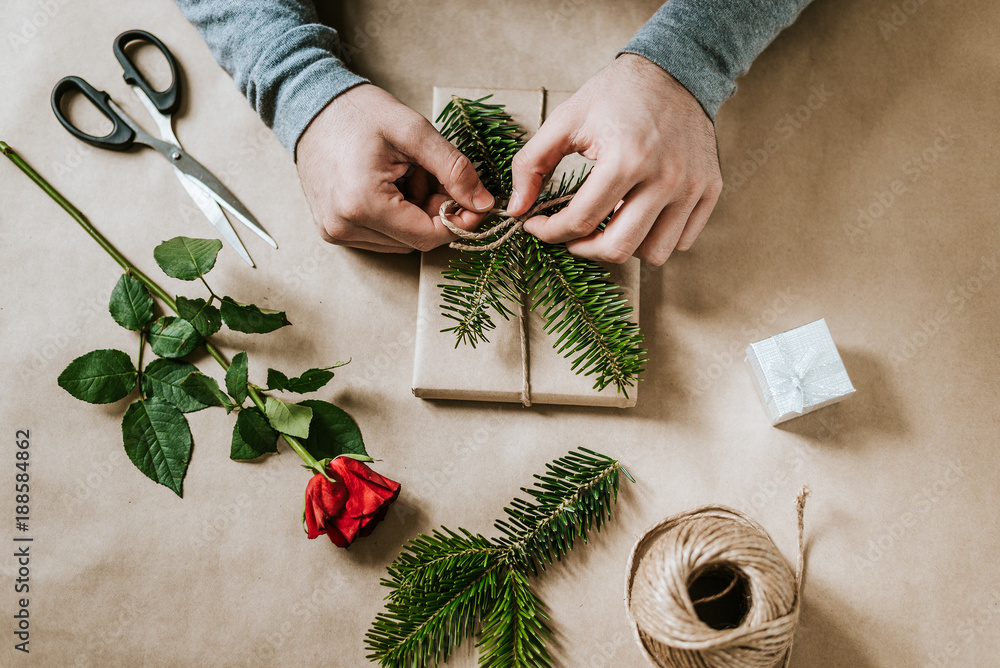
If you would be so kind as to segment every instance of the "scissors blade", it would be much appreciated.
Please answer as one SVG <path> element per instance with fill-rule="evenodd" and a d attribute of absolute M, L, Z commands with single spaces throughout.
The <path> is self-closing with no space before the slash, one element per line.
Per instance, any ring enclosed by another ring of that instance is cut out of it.
<path fill-rule="evenodd" d="M 174 171 L 180 182 L 194 202 L 220 234 L 251 267 L 255 266 L 244 246 L 213 196 L 198 182 L 189 178 L 175 164 Z M 160 112 L 142 89 L 132 84 L 132 89 L 139 100 L 153 119 L 160 133 L 162 140 L 168 144 L 172 144 L 176 149 L 183 150 L 172 128 L 172 117 Z M 173 155 L 169 156 L 173 161 Z"/>
<path fill-rule="evenodd" d="M 179 147 L 180 143 L 175 134 L 172 127 L 172 117 L 161 113 L 142 89 L 135 85 L 130 86 L 142 105 L 147 111 L 152 118 L 160 133 L 162 139 Z"/>
<path fill-rule="evenodd" d="M 277 245 L 273 238 L 264 231 L 252 214 L 243 205 L 234 194 L 212 175 L 210 171 L 202 165 L 177 144 L 152 137 L 126 116 L 112 100 L 109 104 L 135 133 L 135 142 L 152 147 L 172 163 L 174 167 L 205 190 L 218 204 L 230 212 L 276 250 Z"/>
<path fill-rule="evenodd" d="M 232 226 L 215 200 L 205 191 L 201 185 L 191 179 L 180 170 L 175 168 L 174 172 L 181 184 L 198 207 L 223 238 L 251 267 L 255 265 Z"/>
<path fill-rule="evenodd" d="M 172 162 L 185 176 L 198 184 L 221 206 L 230 212 L 245 225 L 276 250 L 277 244 L 273 239 L 260 225 L 254 217 L 234 195 L 204 167 L 182 149 L 173 146 L 173 152 L 165 154 Z"/>

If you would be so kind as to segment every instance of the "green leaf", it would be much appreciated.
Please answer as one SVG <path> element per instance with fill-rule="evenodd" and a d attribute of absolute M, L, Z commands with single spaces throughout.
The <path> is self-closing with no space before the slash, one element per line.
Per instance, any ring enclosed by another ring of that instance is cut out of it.
<path fill-rule="evenodd" d="M 309 369 L 300 376 L 289 379 L 285 374 L 274 369 L 268 369 L 267 382 L 268 390 L 277 390 L 298 393 L 306 393 L 313 392 L 323 387 L 334 377 L 334 373 L 328 370 L 342 366 L 347 362 L 338 362 L 337 364 L 326 367 Z"/>
<path fill-rule="evenodd" d="M 122 422 L 122 430 L 125 449 L 131 461 L 148 477 L 174 491 L 178 496 L 182 495 L 182 483 L 189 463 L 193 443 L 187 421 L 177 408 L 163 399 L 153 397 L 146 400 L 137 400 L 128 407 Z"/>
<path fill-rule="evenodd" d="M 225 380 L 227 391 L 237 404 L 242 404 L 246 399 L 248 392 L 248 368 L 247 353 L 244 351 L 235 355 L 226 374 Z"/>
<path fill-rule="evenodd" d="M 281 433 L 304 439 L 309 436 L 310 422 L 314 412 L 311 407 L 289 403 L 273 397 L 267 397 L 265 404 L 265 413 L 272 427 Z"/>
<path fill-rule="evenodd" d="M 495 325 L 494 313 L 508 319 L 516 306 L 526 301 L 543 316 L 545 332 L 553 337 L 555 350 L 568 359 L 575 373 L 595 376 L 593 388 L 600 390 L 612 385 L 626 397 L 645 369 L 647 356 L 639 326 L 632 320 L 633 310 L 621 289 L 612 282 L 609 272 L 595 262 L 571 254 L 564 244 L 547 244 L 516 228 L 513 232 L 501 221 L 480 239 L 467 241 L 467 248 L 443 271 L 442 314 L 456 323 L 445 331 L 454 332 L 458 343 L 483 343 Z M 483 184 L 502 202 L 512 194 L 512 160 L 524 142 L 524 135 L 502 105 L 490 104 L 487 97 L 471 100 L 454 96 L 438 117 L 442 134 L 473 162 Z M 566 207 L 591 173 L 586 170 L 562 176 L 558 184 L 552 182 L 537 198 L 532 210 L 551 216 Z M 600 230 L 609 222 L 610 216 L 599 224 Z"/>
<path fill-rule="evenodd" d="M 277 442 L 278 434 L 272 429 L 264 415 L 255 407 L 240 410 L 233 431 L 230 458 L 234 460 L 247 460 L 254 459 L 266 453 L 277 452 Z"/>
<path fill-rule="evenodd" d="M 115 402 L 127 396 L 135 386 L 137 372 L 129 356 L 122 351 L 111 349 L 104 349 L 89 352 L 73 360 L 58 377 L 58 385 L 78 399 L 95 404 L 103 404 Z"/>
<path fill-rule="evenodd" d="M 196 239 L 179 236 L 163 242 L 154 249 L 154 258 L 162 270 L 169 276 L 183 280 L 194 280 L 208 273 L 214 266 L 218 253 L 222 246 L 222 242 L 217 239 Z"/>
<path fill-rule="evenodd" d="M 489 251 L 465 252 L 449 261 L 449 266 L 441 276 L 453 282 L 440 285 L 442 289 L 442 315 L 458 323 L 454 326 L 441 331 L 456 333 L 456 343 L 468 343 L 474 347 L 480 342 L 488 342 L 487 333 L 496 326 L 489 309 L 494 311 L 505 319 L 509 319 L 515 313 L 504 301 L 516 301 L 520 298 L 511 278 L 510 267 L 519 256 L 517 243 L 509 242 Z"/>
<path fill-rule="evenodd" d="M 118 281 L 111 294 L 109 309 L 111 315 L 118 324 L 127 329 L 135 331 L 143 331 L 153 318 L 153 300 L 147 288 L 136 278 L 128 274 L 123 274 Z"/>
<path fill-rule="evenodd" d="M 183 413 L 196 412 L 209 406 L 190 395 L 181 384 L 191 373 L 197 373 L 197 368 L 189 363 L 172 359 L 160 358 L 150 362 L 142 372 L 142 385 L 143 391 L 146 395 L 159 397 L 174 405 Z"/>
<path fill-rule="evenodd" d="M 200 402 L 210 406 L 225 406 L 228 414 L 235 406 L 229 402 L 228 396 L 221 391 L 215 379 L 195 370 L 181 384 L 181 388 L 190 396 Z"/>
<path fill-rule="evenodd" d="M 221 316 L 218 308 L 202 298 L 191 299 L 181 296 L 176 296 L 177 311 L 180 317 L 192 324 L 195 329 L 204 337 L 210 336 L 218 331 L 221 326 Z"/>
<path fill-rule="evenodd" d="M 481 535 L 462 529 L 455 531 L 442 527 L 427 534 L 420 534 L 408 543 L 390 566 L 395 586 L 388 596 L 395 599 L 405 595 L 414 590 L 433 589 L 436 582 L 448 577 L 450 573 L 462 571 L 480 565 L 483 561 L 502 554 L 503 549 Z"/>
<path fill-rule="evenodd" d="M 498 197 L 508 198 L 512 190 L 512 167 L 513 157 L 525 143 L 525 134 L 501 105 L 486 102 L 491 96 L 470 100 L 454 96 L 437 118 L 443 136 L 454 144 L 475 164 L 479 176 L 486 189 Z"/>
<path fill-rule="evenodd" d="M 184 319 L 171 316 L 165 316 L 160 318 L 150 327 L 149 340 L 153 352 L 163 357 L 172 358 L 182 357 L 192 352 L 203 342 L 203 338 L 190 322 Z"/>
<path fill-rule="evenodd" d="M 307 450 L 317 459 L 334 458 L 343 454 L 368 455 L 358 426 L 351 416 L 342 409 L 328 402 L 316 400 L 308 400 L 299 402 L 299 406 L 307 407 L 313 412 L 307 439 L 303 443 Z"/>
<path fill-rule="evenodd" d="M 235 331 L 246 333 L 267 333 L 291 324 L 284 312 L 267 309 L 262 309 L 252 304 L 245 304 L 238 302 L 227 296 L 222 298 L 221 307 L 221 317 L 228 327 Z"/>

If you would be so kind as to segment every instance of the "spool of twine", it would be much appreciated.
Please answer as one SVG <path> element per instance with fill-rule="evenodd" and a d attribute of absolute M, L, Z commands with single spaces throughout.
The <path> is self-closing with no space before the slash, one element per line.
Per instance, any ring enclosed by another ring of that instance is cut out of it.
<path fill-rule="evenodd" d="M 656 666 L 686 668 L 770 668 L 787 665 L 799 614 L 799 594 L 803 565 L 803 509 L 808 489 L 803 487 L 797 499 L 798 531 L 798 562 L 794 573 L 763 527 L 740 511 L 722 506 L 708 506 L 669 517 L 647 530 L 634 547 L 629 560 L 625 602 L 638 641 L 649 661 Z"/>

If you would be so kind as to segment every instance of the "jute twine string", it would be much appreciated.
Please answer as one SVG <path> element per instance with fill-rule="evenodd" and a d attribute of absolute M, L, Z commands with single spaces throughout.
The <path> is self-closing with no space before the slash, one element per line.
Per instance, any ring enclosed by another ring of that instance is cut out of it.
<path fill-rule="evenodd" d="M 494 208 L 486 213 L 499 215 L 499 221 L 484 231 L 472 231 L 464 230 L 448 219 L 448 210 L 459 205 L 453 200 L 447 200 L 440 205 L 439 214 L 444 225 L 454 234 L 465 240 L 481 240 L 503 230 L 502 236 L 490 243 L 479 245 L 464 244 L 459 241 L 451 242 L 450 247 L 458 250 L 471 251 L 487 251 L 495 249 L 504 243 L 516 232 L 522 228 L 525 221 L 533 216 L 543 212 L 548 209 L 573 199 L 573 193 L 535 204 L 527 213 L 520 216 L 511 215 L 501 208 Z"/>
<path fill-rule="evenodd" d="M 765 530 L 755 521 L 740 511 L 723 506 L 708 506 L 669 517 L 650 528 L 637 543 L 630 555 L 626 588 L 626 605 L 637 639 L 649 661 L 655 666 L 685 668 L 771 668 L 788 665 L 799 613 L 800 591 L 804 566 L 803 545 L 803 520 L 805 499 L 810 490 L 804 486 L 796 499 L 798 526 L 798 554 L 795 574 Z M 705 571 L 720 570 L 733 574 L 733 582 L 718 597 L 728 592 L 741 577 L 746 586 L 748 608 L 744 617 L 734 628 L 718 629 L 708 625 L 697 614 L 695 606 L 709 599 L 692 600 L 689 587 Z"/>
<path fill-rule="evenodd" d="M 463 240 L 481 240 L 489 237 L 498 232 L 502 232 L 501 236 L 488 244 L 476 245 L 468 244 L 457 241 L 449 243 L 451 248 L 466 251 L 489 251 L 497 248 L 508 241 L 518 230 L 522 229 L 525 221 L 531 217 L 572 199 L 573 194 L 569 194 L 536 204 L 527 212 L 519 217 L 511 215 L 501 208 L 494 208 L 486 213 L 498 215 L 499 220 L 486 230 L 478 231 L 463 230 L 448 219 L 448 210 L 459 205 L 455 200 L 445 200 L 439 208 L 439 215 L 442 222 L 450 231 Z M 522 292 L 519 296 L 519 304 L 518 319 L 522 374 L 521 402 L 524 407 L 531 407 L 530 368 L 527 329 L 526 323 L 529 309 L 529 296 Z M 547 91 L 543 86 L 539 91 L 539 111 L 538 128 L 543 123 L 546 113 Z M 548 181 L 547 177 L 539 190 L 543 191 Z"/>

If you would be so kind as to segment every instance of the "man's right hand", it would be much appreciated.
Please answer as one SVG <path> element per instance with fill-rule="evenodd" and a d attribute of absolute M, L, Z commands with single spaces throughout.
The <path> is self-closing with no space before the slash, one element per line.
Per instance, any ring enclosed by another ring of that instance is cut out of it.
<path fill-rule="evenodd" d="M 324 238 L 331 243 L 382 252 L 406 253 L 414 249 L 427 251 L 456 238 L 442 223 L 437 214 L 442 201 L 453 199 L 464 209 L 452 221 L 469 230 L 476 226 L 484 213 L 493 207 L 495 201 L 482 185 L 471 162 L 449 143 L 428 121 L 383 90 L 367 83 L 348 90 L 331 101 L 309 125 L 297 143 L 297 168 L 307 200 Z M 394 183 L 414 167 L 401 191 Z"/>

